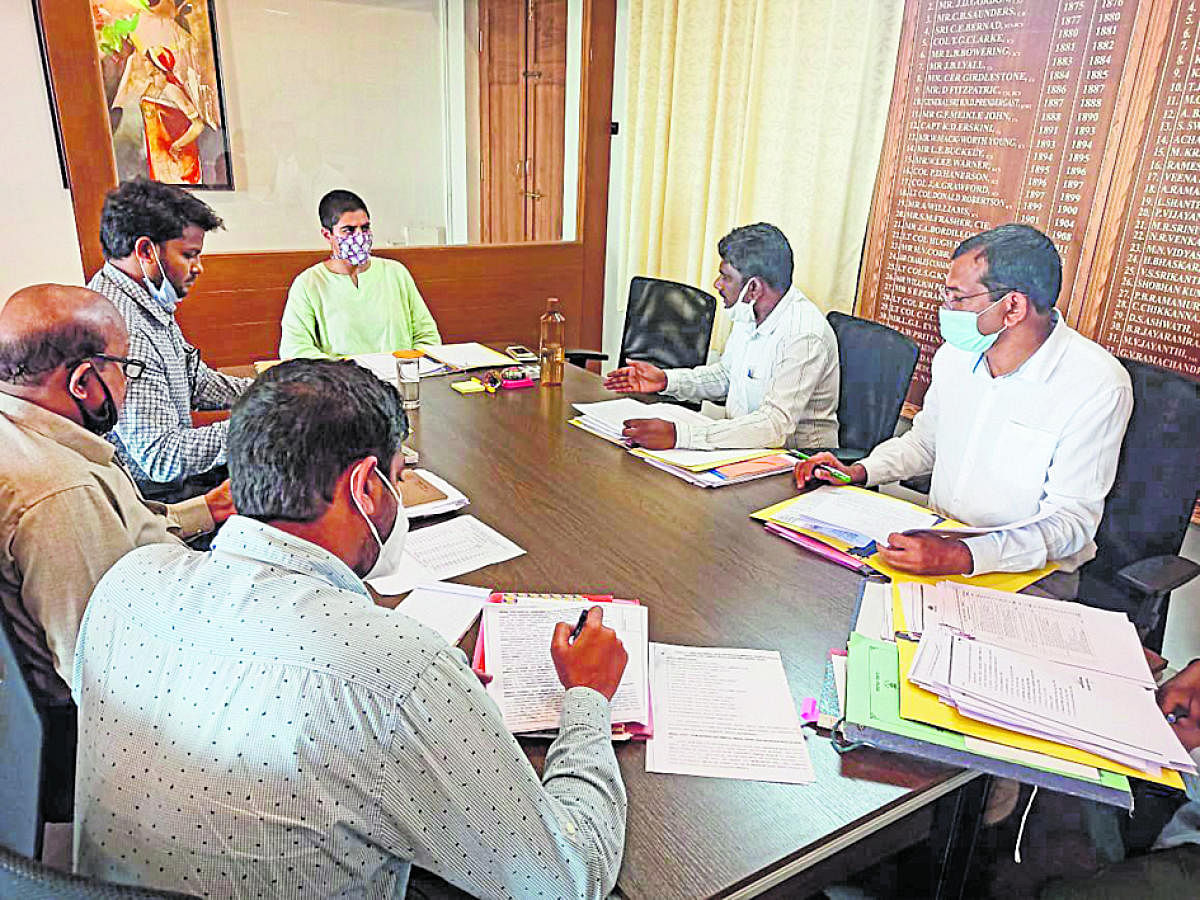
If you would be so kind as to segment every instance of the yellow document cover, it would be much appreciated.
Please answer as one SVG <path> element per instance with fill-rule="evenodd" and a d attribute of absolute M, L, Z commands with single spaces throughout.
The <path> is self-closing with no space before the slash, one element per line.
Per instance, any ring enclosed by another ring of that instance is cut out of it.
<path fill-rule="evenodd" d="M 917 649 L 917 642 L 898 638 L 896 642 L 899 656 L 900 692 L 900 714 L 903 718 L 932 725 L 1004 745 L 1037 752 L 1053 757 L 1184 790 L 1182 778 L 1176 770 L 1163 769 L 1161 775 L 1156 777 L 1089 752 L 1045 739 L 1028 735 L 966 717 L 951 706 L 941 702 L 938 696 L 911 683 L 907 678 Z"/>

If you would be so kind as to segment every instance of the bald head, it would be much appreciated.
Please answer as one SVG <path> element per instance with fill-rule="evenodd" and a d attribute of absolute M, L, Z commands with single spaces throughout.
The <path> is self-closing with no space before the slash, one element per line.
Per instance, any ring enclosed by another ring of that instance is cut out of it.
<path fill-rule="evenodd" d="M 52 284 L 43 284 L 20 289 L 0 307 L 0 386 L 41 384 L 59 367 L 99 354 L 124 354 L 128 338 L 125 324 L 113 304 L 103 296 L 87 288 Z"/>

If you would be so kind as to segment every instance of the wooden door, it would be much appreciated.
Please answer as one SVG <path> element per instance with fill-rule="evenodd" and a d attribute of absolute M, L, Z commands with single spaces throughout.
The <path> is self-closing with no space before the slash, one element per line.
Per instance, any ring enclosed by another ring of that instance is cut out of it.
<path fill-rule="evenodd" d="M 486 242 L 500 243 L 526 240 L 553 241 L 562 238 L 565 114 L 567 0 L 480 0 L 480 112 L 481 146 L 484 150 L 481 175 L 481 237 Z"/>

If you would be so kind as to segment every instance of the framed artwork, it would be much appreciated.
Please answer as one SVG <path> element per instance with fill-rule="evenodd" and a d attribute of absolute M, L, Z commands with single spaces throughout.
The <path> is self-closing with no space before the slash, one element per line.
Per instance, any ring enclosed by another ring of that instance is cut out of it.
<path fill-rule="evenodd" d="M 165 183 L 187 187 L 232 190 L 233 182 L 214 10 L 211 0 L 90 0 L 93 22 L 118 178 L 148 177 Z"/>

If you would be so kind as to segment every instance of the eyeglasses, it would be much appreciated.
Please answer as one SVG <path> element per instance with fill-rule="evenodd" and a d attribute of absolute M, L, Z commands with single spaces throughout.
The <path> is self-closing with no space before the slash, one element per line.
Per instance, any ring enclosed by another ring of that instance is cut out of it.
<path fill-rule="evenodd" d="M 987 296 L 999 293 L 1008 293 L 1016 289 L 1008 287 L 1001 287 L 970 295 L 964 296 L 956 296 L 951 293 L 949 289 L 944 286 L 940 288 L 940 293 L 943 303 L 956 302 L 961 302 L 983 296 Z"/>
<path fill-rule="evenodd" d="M 140 378 L 148 366 L 146 362 L 136 359 L 115 356 L 104 354 L 94 354 L 72 364 L 71 369 L 87 360 L 94 359 L 110 362 L 120 365 L 126 378 L 133 380 Z"/>

